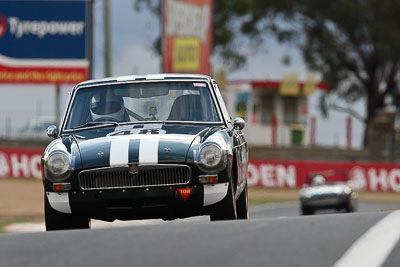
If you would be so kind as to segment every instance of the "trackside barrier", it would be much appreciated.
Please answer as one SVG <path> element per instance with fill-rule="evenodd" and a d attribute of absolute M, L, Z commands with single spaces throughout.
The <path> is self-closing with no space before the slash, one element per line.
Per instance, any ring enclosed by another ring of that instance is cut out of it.
<path fill-rule="evenodd" d="M 305 182 L 306 178 L 309 173 L 331 170 L 339 170 L 347 174 L 353 185 L 359 189 L 370 191 L 379 191 L 384 192 L 389 191 L 396 192 L 400 192 L 400 165 L 388 163 L 360 162 L 319 161 L 279 160 L 258 160 L 250 160 L 248 168 L 248 182 L 250 186 L 274 187 L 281 188 L 292 188 L 301 187 Z M 328 177 L 328 180 L 336 180 L 343 179 L 340 175 Z"/>
<path fill-rule="evenodd" d="M 0 178 L 12 177 L 13 178 L 32 178 L 41 179 L 40 162 L 44 149 L 31 149 L 9 148 L 0 148 Z"/>
<path fill-rule="evenodd" d="M 248 169 L 248 180 L 249 186 L 256 186 L 276 188 L 297 188 L 302 186 L 305 182 L 308 173 L 331 170 L 340 170 L 346 172 L 353 183 L 357 188 L 369 191 L 384 191 L 400 192 L 400 164 L 377 163 L 326 161 L 272 160 L 250 159 Z M 0 148 L 0 178 L 28 178 L 41 179 L 40 160 L 44 149 Z M 343 177 L 332 176 L 327 179 L 337 180 Z"/>

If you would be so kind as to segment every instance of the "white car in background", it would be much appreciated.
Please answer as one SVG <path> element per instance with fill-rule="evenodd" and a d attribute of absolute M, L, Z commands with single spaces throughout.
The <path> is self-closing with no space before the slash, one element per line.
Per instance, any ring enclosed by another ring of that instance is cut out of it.
<path fill-rule="evenodd" d="M 309 175 L 307 180 L 300 192 L 301 213 L 304 215 L 311 215 L 317 210 L 333 209 L 338 211 L 343 210 L 347 212 L 355 212 L 357 205 L 357 200 L 358 194 L 349 182 L 347 172 L 341 171 L 327 171 L 319 173 L 313 173 Z M 344 179 L 340 180 L 326 179 L 332 177 L 337 177 L 341 175 Z"/>

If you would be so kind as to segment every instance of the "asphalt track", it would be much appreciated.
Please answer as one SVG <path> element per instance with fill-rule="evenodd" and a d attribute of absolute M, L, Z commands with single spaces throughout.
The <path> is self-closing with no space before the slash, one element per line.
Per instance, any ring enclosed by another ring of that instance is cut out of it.
<path fill-rule="evenodd" d="M 344 213 L 324 214 L 309 216 L 299 216 L 298 203 L 290 202 L 258 206 L 251 209 L 251 219 L 247 221 L 210 222 L 204 217 L 197 220 L 182 220 L 166 223 L 117 228 L 53 232 L 49 233 L 5 234 L 0 236 L 0 266 L 113 266 L 283 266 L 393 266 L 400 266 L 400 246 L 398 239 L 400 232 L 391 234 L 400 224 L 396 217 L 392 219 L 389 227 L 376 229 L 383 240 L 366 244 L 373 258 L 376 247 L 391 241 L 395 245 L 382 254 L 384 261 L 379 265 L 347 265 L 338 261 L 367 232 L 394 213 L 400 215 L 397 211 L 372 211 L 398 208 L 398 204 L 360 204 L 359 208 L 361 212 L 349 214 Z M 356 252 L 349 256 L 354 261 L 362 260 Z M 380 235 L 384 228 L 387 235 Z M 367 241 L 372 239 L 368 236 Z"/>

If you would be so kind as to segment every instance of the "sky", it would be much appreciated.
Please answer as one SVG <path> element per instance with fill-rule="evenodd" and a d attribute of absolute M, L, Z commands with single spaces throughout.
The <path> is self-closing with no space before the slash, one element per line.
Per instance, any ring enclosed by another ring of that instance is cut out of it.
<path fill-rule="evenodd" d="M 134 9 L 133 0 L 111 0 L 112 46 L 112 76 L 132 74 L 160 73 L 161 58 L 152 51 L 152 42 L 160 33 L 160 25 L 158 19 L 147 12 L 138 12 Z M 54 86 L 42 85 L 38 86 L 0 85 L 0 136 L 4 136 L 9 133 L 13 136 L 18 136 L 19 129 L 31 118 L 38 116 L 51 116 L 55 113 L 54 94 Z M 226 73 L 229 80 L 246 79 L 272 79 L 277 80 L 281 79 L 284 72 L 293 72 L 298 73 L 300 79 L 304 80 L 308 71 L 298 51 L 290 46 L 279 44 L 272 39 L 265 43 L 262 49 L 253 51 L 251 46 L 245 40 L 241 50 L 248 55 L 246 67 Z M 345 122 L 347 115 L 339 112 L 330 112 L 328 118 L 323 118 L 318 109 L 319 98 L 322 92 L 317 92 L 309 98 L 309 114 L 317 117 L 317 134 L 316 141 L 318 145 L 346 147 L 346 133 Z M 103 19 L 103 0 L 94 0 L 94 78 L 104 77 L 104 66 L 103 61 L 104 47 L 103 32 L 104 28 Z M 355 149 L 361 148 L 364 125 L 353 119 L 352 144 Z M 61 95 L 62 111 L 65 106 L 71 86 L 62 86 Z M 365 114 L 365 104 L 362 100 L 351 106 L 361 114 Z M 220 68 L 224 66 L 217 57 L 212 57 L 212 65 Z M 291 63 L 288 67 L 282 63 L 282 57 L 288 54 L 291 58 Z M 7 122 L 11 122 L 11 129 L 6 131 Z M 348 104 L 337 101 L 337 104 L 345 106 Z"/>

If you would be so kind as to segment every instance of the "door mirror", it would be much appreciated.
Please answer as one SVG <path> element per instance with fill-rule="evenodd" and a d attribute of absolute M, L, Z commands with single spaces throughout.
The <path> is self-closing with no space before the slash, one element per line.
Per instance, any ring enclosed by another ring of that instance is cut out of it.
<path fill-rule="evenodd" d="M 239 118 L 235 118 L 234 121 L 234 128 L 237 129 L 242 130 L 245 126 L 245 122 L 242 118 L 238 117 Z"/>
<path fill-rule="evenodd" d="M 59 132 L 57 126 L 53 125 L 52 125 L 48 127 L 47 130 L 47 136 L 50 138 L 56 139 L 58 136 Z"/>

